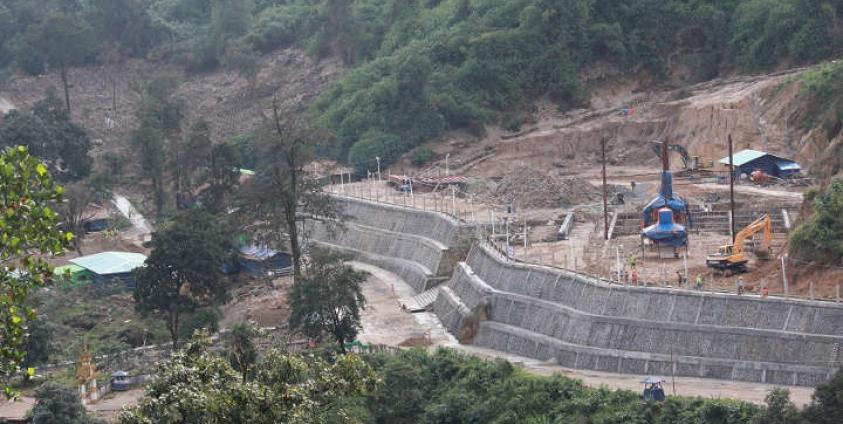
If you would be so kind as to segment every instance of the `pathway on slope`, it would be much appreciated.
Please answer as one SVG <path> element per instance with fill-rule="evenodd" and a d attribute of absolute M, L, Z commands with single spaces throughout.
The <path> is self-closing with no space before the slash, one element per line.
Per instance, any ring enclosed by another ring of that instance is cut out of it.
<path fill-rule="evenodd" d="M 131 241 L 132 243 L 142 247 L 143 242 L 149 237 L 153 230 L 151 225 L 126 197 L 113 192 L 113 203 L 123 216 L 127 218 L 132 223 L 132 228 L 122 233 L 123 237 Z"/>
<path fill-rule="evenodd" d="M 401 310 L 398 300 L 411 298 L 414 294 L 411 287 L 394 274 L 367 264 L 351 262 L 355 268 L 372 274 L 363 287 L 368 304 L 362 315 L 363 329 L 359 335 L 360 341 L 396 346 L 429 333 L 432 342 L 431 349 L 441 346 L 457 349 L 473 355 L 490 358 L 502 358 L 521 366 L 526 370 L 537 375 L 551 375 L 558 374 L 581 380 L 588 386 L 597 387 L 604 385 L 614 389 L 624 389 L 639 392 L 644 388 L 640 382 L 644 376 L 569 369 L 549 363 L 505 353 L 490 349 L 458 344 L 454 337 L 447 333 L 435 315 L 429 312 L 410 314 Z M 721 380 L 683 377 L 676 377 L 676 394 L 686 396 L 698 396 L 706 398 L 732 398 L 763 405 L 768 392 L 778 386 Z M 786 387 L 790 392 L 791 399 L 798 407 L 809 403 L 813 389 L 806 387 Z M 667 393 L 672 393 L 672 385 L 669 376 L 661 376 L 669 381 L 665 386 Z"/>
<path fill-rule="evenodd" d="M 9 100 L 1 96 L 0 97 L 0 114 L 5 114 L 9 112 L 11 110 L 16 108 Z"/>

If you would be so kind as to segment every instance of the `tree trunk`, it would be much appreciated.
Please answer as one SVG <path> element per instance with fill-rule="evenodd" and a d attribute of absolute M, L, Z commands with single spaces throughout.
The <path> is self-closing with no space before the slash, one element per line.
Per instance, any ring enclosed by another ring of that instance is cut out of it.
<path fill-rule="evenodd" d="M 60 71 L 60 77 L 62 82 L 65 98 L 66 106 L 68 114 L 68 118 L 70 119 L 71 113 L 71 108 L 69 91 L 68 76 L 68 72 L 66 67 L 62 67 Z"/>
<path fill-rule="evenodd" d="M 300 276 L 302 273 L 301 247 L 299 242 L 295 208 L 286 207 L 285 218 L 290 239 L 291 254 L 293 259 L 294 275 L 296 277 Z"/>
<path fill-rule="evenodd" d="M 114 114 L 115 114 L 114 119 L 116 119 L 117 108 L 116 93 L 116 76 L 115 78 L 113 74 L 111 79 L 112 87 L 112 107 Z"/>
<path fill-rule="evenodd" d="M 179 313 L 175 311 L 170 311 L 169 316 L 170 325 L 169 326 L 173 348 L 174 353 L 178 348 L 178 339 L 179 317 Z"/>

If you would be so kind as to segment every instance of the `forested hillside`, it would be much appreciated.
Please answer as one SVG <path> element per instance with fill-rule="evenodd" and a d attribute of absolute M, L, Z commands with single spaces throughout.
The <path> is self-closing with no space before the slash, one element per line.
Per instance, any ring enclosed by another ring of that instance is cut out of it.
<path fill-rule="evenodd" d="M 338 56 L 352 69 L 313 106 L 313 114 L 334 134 L 335 141 L 323 152 L 365 169 L 376 155 L 389 163 L 408 150 L 453 128 L 481 132 L 485 123 L 499 123 L 510 127 L 519 125 L 519 113 L 535 99 L 546 96 L 564 110 L 584 103 L 588 98 L 587 88 L 581 83 L 581 73 L 598 64 L 632 72 L 645 72 L 657 81 L 667 78 L 672 65 L 681 64 L 691 70 L 691 79 L 699 81 L 725 74 L 755 72 L 832 58 L 843 48 L 843 2 L 837 0 L 632 0 L 621 2 L 606 0 L 47 0 L 43 1 L 9 0 L 0 3 L 0 65 L 6 74 L 18 69 L 33 74 L 56 72 L 63 73 L 68 67 L 96 63 L 113 63 L 131 57 L 182 65 L 188 73 L 202 73 L 224 66 L 252 79 L 258 71 L 261 53 L 296 45 L 317 57 Z"/>

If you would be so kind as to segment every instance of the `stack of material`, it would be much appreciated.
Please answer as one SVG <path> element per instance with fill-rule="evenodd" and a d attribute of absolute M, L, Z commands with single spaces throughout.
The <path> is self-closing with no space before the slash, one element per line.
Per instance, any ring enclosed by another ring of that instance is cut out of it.
<path fill-rule="evenodd" d="M 602 197 L 601 189 L 577 177 L 559 177 L 547 175 L 533 168 L 521 167 L 505 175 L 490 194 L 491 201 L 500 204 L 512 204 L 528 208 L 552 208 L 567 207 L 599 201 Z"/>

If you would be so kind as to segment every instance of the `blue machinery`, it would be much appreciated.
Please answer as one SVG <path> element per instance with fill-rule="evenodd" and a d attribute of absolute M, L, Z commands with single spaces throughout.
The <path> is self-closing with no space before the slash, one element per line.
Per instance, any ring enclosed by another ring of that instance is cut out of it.
<path fill-rule="evenodd" d="M 674 251 L 680 247 L 687 246 L 688 234 L 683 224 L 687 223 L 690 219 L 687 203 L 673 193 L 672 186 L 672 175 L 669 170 L 667 152 L 667 142 L 662 144 L 662 155 L 663 169 L 661 173 L 659 194 L 644 209 L 642 213 L 642 239 L 649 239 L 659 248 L 663 244 L 673 247 Z"/>

